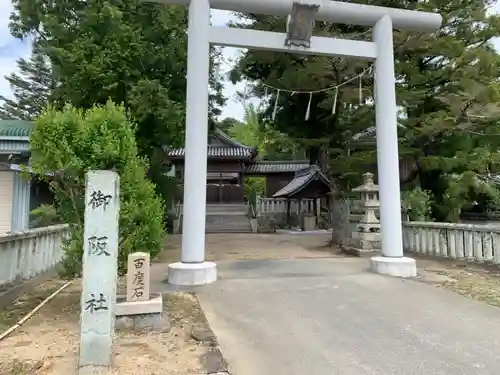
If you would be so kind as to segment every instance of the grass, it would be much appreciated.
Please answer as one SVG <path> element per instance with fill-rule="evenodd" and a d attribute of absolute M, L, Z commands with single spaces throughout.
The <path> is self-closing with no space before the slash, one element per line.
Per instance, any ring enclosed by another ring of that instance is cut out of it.
<path fill-rule="evenodd" d="M 500 275 L 488 273 L 488 271 L 482 271 L 471 270 L 449 275 L 452 280 L 444 282 L 444 286 L 464 296 L 485 302 L 496 307 L 500 307 Z"/>

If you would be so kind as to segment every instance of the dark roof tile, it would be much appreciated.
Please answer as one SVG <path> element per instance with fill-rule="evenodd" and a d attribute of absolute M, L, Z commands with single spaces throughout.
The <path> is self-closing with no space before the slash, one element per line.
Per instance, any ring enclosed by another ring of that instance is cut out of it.
<path fill-rule="evenodd" d="M 249 158 L 253 156 L 252 149 L 246 148 L 219 147 L 209 146 L 207 152 L 207 158 Z M 175 149 L 171 150 L 166 154 L 170 157 L 177 158 L 183 158 L 185 155 L 185 148 Z"/>
<path fill-rule="evenodd" d="M 29 137 L 31 131 L 35 123 L 29 121 L 17 120 L 0 120 L 0 137 Z"/>
<path fill-rule="evenodd" d="M 305 161 L 264 161 L 260 162 L 257 162 L 248 166 L 245 173 L 256 173 L 254 174 L 263 173 L 274 173 L 293 172 L 310 167 L 309 162 Z"/>
<path fill-rule="evenodd" d="M 239 143 L 228 136 L 227 134 L 216 128 L 210 135 L 216 138 L 220 141 L 221 145 L 209 145 L 207 151 L 207 158 L 247 159 L 251 158 L 257 154 L 257 150 Z M 185 158 L 185 148 L 171 149 L 167 152 L 167 156 L 171 158 Z"/>
<path fill-rule="evenodd" d="M 312 180 L 318 179 L 322 181 L 331 188 L 333 186 L 329 180 L 323 174 L 320 170 L 318 166 L 314 165 L 307 168 L 297 171 L 295 176 L 293 180 L 280 190 L 273 195 L 274 198 L 285 198 L 292 197 L 296 194 L 303 190 Z"/>

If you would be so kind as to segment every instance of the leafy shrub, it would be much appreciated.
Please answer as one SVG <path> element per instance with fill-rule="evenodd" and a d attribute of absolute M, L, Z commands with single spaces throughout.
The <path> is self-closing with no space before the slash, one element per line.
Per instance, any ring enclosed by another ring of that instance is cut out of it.
<path fill-rule="evenodd" d="M 422 189 L 418 187 L 412 190 L 402 192 L 402 197 L 401 201 L 403 214 L 404 214 L 412 221 L 428 221 L 431 219 L 432 195 L 429 191 L 422 190 Z"/>
<path fill-rule="evenodd" d="M 42 227 L 64 223 L 62 219 L 57 212 L 56 208 L 53 205 L 43 204 L 38 207 L 34 209 L 30 212 L 30 228 L 37 228 Z"/>
<path fill-rule="evenodd" d="M 265 193 L 266 181 L 264 177 L 257 177 L 251 176 L 253 177 L 246 177 L 244 181 L 244 196 L 247 201 L 254 205 L 256 204 L 256 197 L 259 195 L 264 197 Z"/>
<path fill-rule="evenodd" d="M 146 160 L 138 156 L 133 124 L 127 118 L 124 108 L 109 102 L 105 106 L 83 111 L 66 104 L 62 112 L 51 108 L 45 111 L 37 121 L 30 139 L 30 146 L 32 155 L 31 166 L 40 176 L 44 176 L 46 171 L 55 172 L 53 177 L 46 177 L 55 196 L 57 212 L 66 224 L 70 224 L 70 235 L 64 246 L 63 276 L 70 277 L 80 276 L 82 267 L 85 187 L 85 172 L 92 170 L 115 170 L 120 176 L 120 205 L 118 271 L 122 275 L 126 270 L 127 258 L 129 253 L 137 251 L 149 252 L 153 257 L 161 251 L 164 239 L 163 217 L 164 213 L 164 202 L 155 194 L 155 186 L 145 178 L 148 167 Z"/>

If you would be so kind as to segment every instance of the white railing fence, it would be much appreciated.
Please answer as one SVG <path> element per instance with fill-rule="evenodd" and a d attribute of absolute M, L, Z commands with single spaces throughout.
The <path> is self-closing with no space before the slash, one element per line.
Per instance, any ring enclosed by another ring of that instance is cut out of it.
<path fill-rule="evenodd" d="M 28 230 L 0 236 L 0 287 L 9 284 L 16 284 L 30 279 L 51 269 L 61 260 L 62 254 L 62 241 L 68 233 L 68 225 L 62 224 Z"/>
<path fill-rule="evenodd" d="M 277 198 L 268 198 L 256 197 L 256 210 L 257 216 L 266 214 L 285 213 L 287 208 L 287 199 Z M 290 212 L 300 214 L 313 213 L 314 209 L 315 199 L 303 199 L 301 200 L 290 200 Z"/>
<path fill-rule="evenodd" d="M 479 262 L 491 262 L 496 264 L 500 264 L 500 226 L 472 224 L 439 223 L 431 222 L 405 222 L 403 225 L 403 241 L 404 249 L 408 251 L 412 251 L 423 254 L 460 260 L 465 260 Z"/>
<path fill-rule="evenodd" d="M 496 264 L 500 264 L 500 223 L 496 225 L 451 223 L 433 222 L 413 222 L 405 221 L 403 224 L 403 246 L 405 251 L 409 251 L 426 255 L 459 260 L 464 260 L 476 262 L 487 262 Z M 356 213 L 351 208 L 351 213 L 349 217 L 348 228 L 347 232 L 351 233 L 356 230 L 356 226 L 362 215 Z"/>

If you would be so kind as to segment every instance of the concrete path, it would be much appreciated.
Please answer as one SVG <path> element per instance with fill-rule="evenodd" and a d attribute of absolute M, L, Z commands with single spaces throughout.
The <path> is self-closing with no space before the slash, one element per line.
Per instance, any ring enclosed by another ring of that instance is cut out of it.
<path fill-rule="evenodd" d="M 260 260 L 219 262 L 220 280 L 216 283 L 199 289 L 198 295 L 211 326 L 219 340 L 222 352 L 228 361 L 232 375 L 414 375 L 475 375 L 498 374 L 500 370 L 500 311 L 483 303 L 466 299 L 449 291 L 419 282 L 390 278 L 368 273 L 365 269 L 367 260 L 362 259 Z"/>

